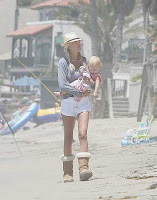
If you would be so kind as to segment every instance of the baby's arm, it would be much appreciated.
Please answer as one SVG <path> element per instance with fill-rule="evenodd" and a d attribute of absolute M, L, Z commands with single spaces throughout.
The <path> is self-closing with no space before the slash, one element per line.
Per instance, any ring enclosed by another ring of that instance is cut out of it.
<path fill-rule="evenodd" d="M 56 91 L 55 90 L 54 94 L 59 97 L 61 97 L 65 95 L 66 94 L 68 93 Z"/>
<path fill-rule="evenodd" d="M 98 92 L 100 85 L 100 78 L 98 76 L 95 81 L 95 87 L 94 91 L 92 95 L 96 98 L 98 98 Z"/>
<path fill-rule="evenodd" d="M 95 82 L 91 79 L 93 78 L 90 78 L 89 84 L 92 86 Z"/>

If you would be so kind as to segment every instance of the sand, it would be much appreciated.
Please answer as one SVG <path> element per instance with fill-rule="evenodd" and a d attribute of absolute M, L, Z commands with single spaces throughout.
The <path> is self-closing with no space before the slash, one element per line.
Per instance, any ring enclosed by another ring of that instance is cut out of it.
<path fill-rule="evenodd" d="M 0 136 L 0 200 L 47 200 L 96 200 L 100 199 L 107 200 L 133 199 L 136 200 L 157 200 L 157 143 L 143 144 L 134 146 L 122 147 L 121 146 L 120 142 L 125 132 L 129 128 L 133 128 L 138 126 L 135 118 L 116 118 L 114 119 L 100 119 L 90 120 L 88 132 L 89 147 L 89 151 L 92 155 L 90 162 L 90 167 L 94 175 L 90 181 L 84 182 L 79 182 L 77 159 L 74 160 L 74 182 L 64 184 L 62 178 L 63 174 L 62 169 L 62 163 L 60 158 L 63 153 L 63 127 L 61 122 L 51 123 L 42 125 L 35 128 L 35 124 L 29 122 L 25 125 L 30 127 L 30 129 L 25 131 L 22 129 L 17 132 L 15 136 L 18 145 L 22 153 L 22 158 L 20 155 L 13 140 L 12 135 L 4 136 Z M 77 123 L 76 125 L 74 132 L 73 154 L 76 154 L 79 150 L 79 142 L 77 136 Z M 157 120 L 152 124 L 151 135 L 153 136 L 157 136 Z"/>

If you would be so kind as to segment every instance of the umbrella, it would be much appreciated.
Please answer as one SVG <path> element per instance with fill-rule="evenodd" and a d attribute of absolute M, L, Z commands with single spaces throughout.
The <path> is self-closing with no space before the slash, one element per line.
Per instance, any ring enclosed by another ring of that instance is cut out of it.
<path fill-rule="evenodd" d="M 40 85 L 39 81 L 35 79 L 32 77 L 30 77 L 29 82 L 30 80 L 30 85 L 39 86 L 40 86 Z"/>
<path fill-rule="evenodd" d="M 33 78 L 34 77 L 29 77 L 25 76 L 21 78 L 16 80 L 13 82 L 9 83 L 9 85 L 20 86 L 31 86 L 29 85 L 39 86 L 40 85 L 39 81 Z"/>

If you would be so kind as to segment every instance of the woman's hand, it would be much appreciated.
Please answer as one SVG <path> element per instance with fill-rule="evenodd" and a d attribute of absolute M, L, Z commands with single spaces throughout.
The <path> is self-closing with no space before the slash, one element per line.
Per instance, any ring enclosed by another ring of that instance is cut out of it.
<path fill-rule="evenodd" d="M 90 79 L 86 77 L 87 78 L 84 78 L 85 83 L 89 85 L 93 85 L 94 83 L 94 82 L 90 77 Z"/>
<path fill-rule="evenodd" d="M 86 90 L 85 92 L 84 90 L 82 97 L 86 97 L 90 95 L 91 91 L 90 90 Z"/>

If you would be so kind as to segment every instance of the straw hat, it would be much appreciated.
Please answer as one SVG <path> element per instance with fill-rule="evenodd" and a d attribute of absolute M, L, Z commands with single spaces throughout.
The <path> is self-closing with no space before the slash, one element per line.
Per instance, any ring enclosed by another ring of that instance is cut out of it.
<path fill-rule="evenodd" d="M 66 44 L 77 41 L 81 41 L 82 39 L 78 37 L 76 33 L 74 32 L 69 32 L 71 33 L 66 33 L 64 37 L 64 43 L 63 43 L 60 45 L 64 47 Z"/>

